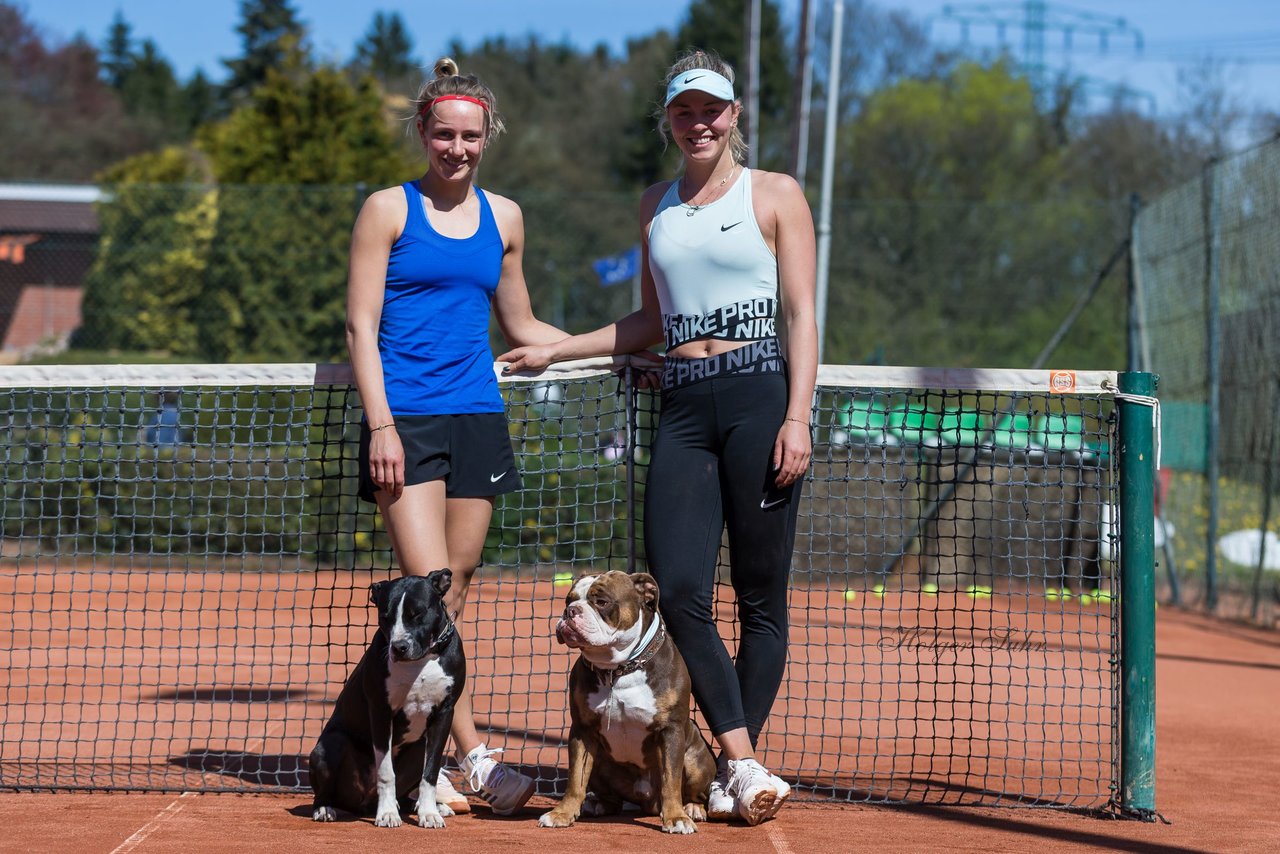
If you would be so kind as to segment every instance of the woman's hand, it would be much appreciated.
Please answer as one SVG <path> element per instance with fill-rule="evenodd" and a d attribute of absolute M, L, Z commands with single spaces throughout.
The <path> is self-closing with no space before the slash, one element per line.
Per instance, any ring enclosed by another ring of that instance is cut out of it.
<path fill-rule="evenodd" d="M 784 421 L 776 439 L 773 451 L 773 468 L 778 472 L 774 482 L 779 489 L 789 486 L 804 476 L 808 468 L 812 451 L 812 442 L 808 424 L 789 419 Z"/>
<path fill-rule="evenodd" d="M 371 431 L 369 457 L 370 477 L 377 486 L 390 494 L 394 498 L 398 498 L 403 491 L 405 478 L 404 451 L 394 425 Z"/>
<path fill-rule="evenodd" d="M 661 386 L 662 374 L 666 359 L 661 355 L 648 350 L 641 350 L 627 355 L 631 358 L 641 363 L 640 365 L 631 365 L 633 380 L 637 388 L 659 390 Z"/>
<path fill-rule="evenodd" d="M 503 370 L 503 374 L 512 374 L 522 371 L 537 372 L 544 369 L 557 360 L 555 352 L 555 345 L 549 344 L 540 344 L 517 347 L 496 357 L 496 361 L 508 363 Z"/>

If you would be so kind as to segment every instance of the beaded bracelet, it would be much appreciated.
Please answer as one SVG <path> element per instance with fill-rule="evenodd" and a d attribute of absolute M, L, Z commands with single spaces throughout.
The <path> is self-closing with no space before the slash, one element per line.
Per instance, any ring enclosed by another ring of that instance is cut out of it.
<path fill-rule="evenodd" d="M 389 423 L 375 427 L 369 428 L 370 433 L 376 432 L 382 430 L 395 426 L 395 422 L 389 422 Z"/>

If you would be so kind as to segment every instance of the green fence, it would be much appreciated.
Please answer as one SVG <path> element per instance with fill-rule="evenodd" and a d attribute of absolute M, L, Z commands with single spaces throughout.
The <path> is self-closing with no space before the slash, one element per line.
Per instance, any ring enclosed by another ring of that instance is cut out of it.
<path fill-rule="evenodd" d="M 1165 526 L 1156 527 L 1163 565 L 1162 595 L 1169 601 L 1274 626 L 1280 618 L 1280 539 L 1276 537 L 1280 459 L 1280 140 L 1275 140 L 1206 165 L 1199 177 L 1153 201 L 1140 212 L 1133 226 L 1134 321 L 1139 331 L 1138 363 L 1161 377 L 1163 466 L 1158 510 Z"/>

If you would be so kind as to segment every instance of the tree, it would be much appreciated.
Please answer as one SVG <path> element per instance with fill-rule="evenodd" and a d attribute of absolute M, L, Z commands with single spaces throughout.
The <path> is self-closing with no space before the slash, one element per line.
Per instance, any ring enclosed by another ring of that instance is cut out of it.
<path fill-rule="evenodd" d="M 195 310 L 201 292 L 217 221 L 217 191 L 208 186 L 199 153 L 187 148 L 172 147 L 124 160 L 96 177 L 107 191 L 107 200 L 97 207 L 100 226 L 99 251 L 86 279 L 82 324 L 72 344 L 82 348 L 158 352 L 181 356 L 197 356 Z"/>
<path fill-rule="evenodd" d="M 241 0 L 240 9 L 241 21 L 236 28 L 242 39 L 242 56 L 223 61 L 230 73 L 224 92 L 227 102 L 233 106 L 247 98 L 255 88 L 266 81 L 268 70 L 287 64 L 308 64 L 307 53 L 305 42 L 305 28 L 288 0 Z"/>
<path fill-rule="evenodd" d="M 103 48 L 101 62 L 104 78 L 109 86 L 118 91 L 122 88 L 125 76 L 132 63 L 133 57 L 131 31 L 131 27 L 124 18 L 122 11 L 118 9 L 108 30 L 108 35 Z"/>
<path fill-rule="evenodd" d="M 132 116 L 148 118 L 158 126 L 157 136 L 173 141 L 188 138 L 189 132 L 187 110 L 181 99 L 181 90 L 169 63 L 159 52 L 154 40 L 147 39 L 142 42 L 140 50 L 131 57 L 131 62 L 124 72 L 119 90 L 126 109 Z"/>
<path fill-rule="evenodd" d="M 1028 364 L 1125 234 L 1116 217 L 1128 204 L 1123 200 L 1102 200 L 1063 181 L 1065 154 L 1051 108 L 1042 114 L 1029 81 L 1000 63 L 988 66 L 964 62 L 946 74 L 922 79 L 906 79 L 870 94 L 855 121 L 843 131 L 844 193 L 856 199 L 837 210 L 830 291 L 828 349 L 834 359 L 855 360 L 882 345 L 890 362 L 985 366 Z M 1079 367 L 1106 367 L 1119 364 L 1123 350 L 1122 313 L 1116 305 L 1089 314 L 1093 338 L 1077 351 Z M 1104 296 L 1115 301 L 1121 292 L 1113 289 Z"/>
<path fill-rule="evenodd" d="M 369 78 L 354 86 L 336 69 L 324 66 L 309 74 L 289 67 L 271 70 L 248 102 L 220 124 L 205 128 L 198 138 L 220 186 L 215 247 L 194 312 L 201 354 L 213 359 L 340 357 L 344 350 L 345 266 L 351 227 L 362 196 L 359 185 L 381 186 L 400 182 L 409 172 L 384 117 L 381 93 Z"/>
<path fill-rule="evenodd" d="M 0 180 L 85 181 L 107 164 L 150 147 L 154 137 L 124 114 L 118 95 L 103 81 L 96 48 L 81 37 L 63 45 L 48 45 L 16 5 L 0 2 L 0 113 L 5 117 L 0 123 Z"/>
<path fill-rule="evenodd" d="M 377 11 L 367 32 L 356 48 L 355 66 L 370 73 L 388 89 L 413 75 L 419 63 L 411 55 L 412 41 L 398 12 L 388 14 Z"/>

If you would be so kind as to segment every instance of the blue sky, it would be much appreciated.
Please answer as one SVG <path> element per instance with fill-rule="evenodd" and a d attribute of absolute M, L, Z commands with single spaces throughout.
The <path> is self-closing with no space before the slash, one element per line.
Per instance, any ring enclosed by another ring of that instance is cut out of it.
<path fill-rule="evenodd" d="M 1072 52 L 1062 50 L 1063 34 L 1051 30 L 1045 35 L 1046 55 L 1053 66 L 1065 65 L 1112 82 L 1122 82 L 1153 95 L 1158 113 L 1177 110 L 1177 70 L 1208 55 L 1226 62 L 1223 72 L 1234 94 L 1249 104 L 1280 111 L 1280 0 L 1073 0 L 1068 4 L 1049 3 L 1049 9 L 1122 18 L 1143 35 L 1144 52 L 1135 55 L 1130 39 L 1114 38 L 1106 55 L 1096 52 L 1097 38 L 1075 32 Z M 678 26 L 689 3 L 685 0 L 381 0 L 365 4 L 342 0 L 293 0 L 320 56 L 346 61 L 376 10 L 400 12 L 414 39 L 416 56 L 431 61 L 455 39 L 469 45 L 487 36 L 537 34 L 547 41 L 566 40 L 584 49 L 601 42 L 620 53 L 627 38 Z M 183 78 L 199 67 L 216 80 L 225 72 L 220 59 L 238 54 L 238 0 L 203 0 L 189 3 L 172 0 L 20 0 L 30 18 L 50 37 L 61 41 L 81 32 L 100 44 L 117 9 L 123 12 L 138 38 L 152 37 Z M 930 25 L 938 43 L 955 44 L 962 38 L 959 25 L 940 16 L 948 0 L 880 0 L 879 7 L 903 9 Z M 995 26 L 971 26 L 970 45 L 992 47 L 998 42 Z M 782 0 L 784 17 L 792 22 L 798 13 L 799 0 Z M 1004 41 L 1016 51 L 1021 44 L 1021 32 L 1010 27 Z M 952 8 L 974 7 L 978 3 L 949 0 Z M 984 4 L 1012 8 L 1013 2 Z"/>

